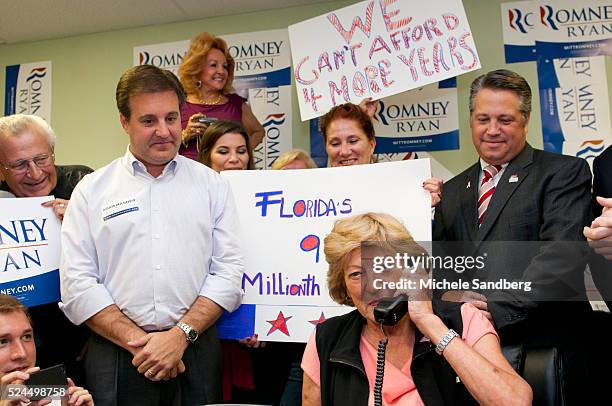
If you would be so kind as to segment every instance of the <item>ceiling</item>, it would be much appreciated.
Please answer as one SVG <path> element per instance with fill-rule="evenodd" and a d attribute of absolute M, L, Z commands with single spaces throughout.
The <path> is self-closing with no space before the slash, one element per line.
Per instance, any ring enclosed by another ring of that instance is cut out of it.
<path fill-rule="evenodd" d="M 59 38 L 115 30 L 213 17 L 304 5 L 329 2 L 332 0 L 0 0 L 0 44 L 9 44 Z"/>

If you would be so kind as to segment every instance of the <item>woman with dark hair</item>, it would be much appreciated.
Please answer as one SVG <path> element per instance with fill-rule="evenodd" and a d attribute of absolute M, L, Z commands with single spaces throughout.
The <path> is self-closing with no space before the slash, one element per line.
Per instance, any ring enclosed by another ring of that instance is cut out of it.
<path fill-rule="evenodd" d="M 218 172 L 225 170 L 235 170 L 254 169 L 252 150 L 250 146 L 247 132 L 239 123 L 221 120 L 213 123 L 207 128 L 202 137 L 202 140 L 198 148 L 198 161 Z"/>
<path fill-rule="evenodd" d="M 197 154 L 196 139 L 203 134 L 209 122 L 206 118 L 229 120 L 242 123 L 247 132 L 251 147 L 257 146 L 263 138 L 264 130 L 244 98 L 231 92 L 235 66 L 233 58 L 230 56 L 227 44 L 222 38 L 213 36 L 205 31 L 197 35 L 191 42 L 190 47 L 181 64 L 178 71 L 181 82 L 187 94 L 187 100 L 181 110 L 183 146 L 178 153 L 196 160 Z"/>

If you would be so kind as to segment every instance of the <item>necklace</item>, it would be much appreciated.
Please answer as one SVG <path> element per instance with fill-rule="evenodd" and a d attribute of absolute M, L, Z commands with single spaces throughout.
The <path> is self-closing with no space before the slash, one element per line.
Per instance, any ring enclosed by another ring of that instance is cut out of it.
<path fill-rule="evenodd" d="M 199 98 L 199 100 L 200 104 L 211 105 L 217 105 L 222 104 L 223 96 L 222 92 L 221 94 L 220 92 L 217 97 L 213 100 L 210 100 L 210 101 L 203 98 Z"/>

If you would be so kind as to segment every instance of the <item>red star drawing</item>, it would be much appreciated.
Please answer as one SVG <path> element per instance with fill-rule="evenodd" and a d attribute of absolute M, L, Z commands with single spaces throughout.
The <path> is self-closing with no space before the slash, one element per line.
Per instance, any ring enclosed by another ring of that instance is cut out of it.
<path fill-rule="evenodd" d="M 280 311 L 276 319 L 277 320 L 266 321 L 272 325 L 272 326 L 267 334 L 268 335 L 269 335 L 275 331 L 278 330 L 284 333 L 285 335 L 290 336 L 289 332 L 288 331 L 286 322 L 294 316 L 285 317 L 282 312 L 283 311 Z"/>
<path fill-rule="evenodd" d="M 325 321 L 326 319 L 323 312 L 321 312 L 321 314 L 319 318 L 315 320 L 309 320 L 309 324 L 310 323 L 314 325 L 317 325 Z"/>

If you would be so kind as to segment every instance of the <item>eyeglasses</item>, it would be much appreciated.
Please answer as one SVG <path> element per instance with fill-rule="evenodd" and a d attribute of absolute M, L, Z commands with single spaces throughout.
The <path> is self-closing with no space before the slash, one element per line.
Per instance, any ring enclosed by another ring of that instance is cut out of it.
<path fill-rule="evenodd" d="M 44 154 L 37 156 L 30 159 L 25 159 L 3 165 L 5 169 L 10 171 L 16 175 L 22 175 L 28 171 L 30 162 L 32 162 L 39 168 L 44 168 L 49 166 L 53 164 L 54 158 L 54 154 Z"/>

